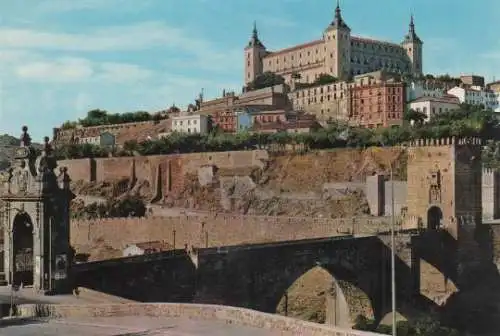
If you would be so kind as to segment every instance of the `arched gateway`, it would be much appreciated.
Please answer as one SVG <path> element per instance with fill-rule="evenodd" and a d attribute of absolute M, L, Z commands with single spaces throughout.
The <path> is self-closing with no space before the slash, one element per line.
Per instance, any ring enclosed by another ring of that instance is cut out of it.
<path fill-rule="evenodd" d="M 61 168 L 59 176 L 54 173 L 57 163 L 48 137 L 45 137 L 45 144 L 41 155 L 37 156 L 36 151 L 32 146 L 30 137 L 27 132 L 28 127 L 24 126 L 20 146 L 16 149 L 14 161 L 8 170 L 0 173 L 0 223 L 4 229 L 4 273 L 9 284 L 31 286 L 36 290 L 53 293 L 64 292 L 71 289 L 69 264 L 71 264 L 70 256 L 69 231 L 69 202 L 74 196 L 69 189 L 69 178 L 66 168 Z"/>

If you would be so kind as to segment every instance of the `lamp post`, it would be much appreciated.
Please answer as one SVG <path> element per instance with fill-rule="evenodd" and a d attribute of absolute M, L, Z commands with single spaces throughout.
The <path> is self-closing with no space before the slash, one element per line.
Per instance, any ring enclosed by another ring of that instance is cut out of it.
<path fill-rule="evenodd" d="M 391 295 L 392 317 L 392 335 L 395 336 L 397 335 L 396 324 L 396 288 L 395 265 L 395 221 L 394 190 L 394 186 L 393 173 L 392 160 L 390 163 L 390 169 L 391 191 L 391 239 Z"/>
<path fill-rule="evenodd" d="M 396 287 L 395 264 L 395 250 L 396 246 L 395 241 L 395 215 L 394 192 L 393 167 L 392 159 L 389 163 L 389 168 L 391 187 L 391 220 L 390 233 L 391 261 L 391 300 L 392 322 L 392 335 L 397 336 L 396 323 Z M 384 144 L 381 140 L 380 142 L 383 148 L 385 148 Z"/>

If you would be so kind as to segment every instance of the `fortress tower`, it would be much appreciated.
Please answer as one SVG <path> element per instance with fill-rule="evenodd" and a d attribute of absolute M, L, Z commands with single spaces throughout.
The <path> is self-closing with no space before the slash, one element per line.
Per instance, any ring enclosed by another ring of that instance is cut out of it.
<path fill-rule="evenodd" d="M 420 242 L 417 249 L 419 256 L 441 271 L 444 276 L 443 280 L 452 279 L 457 287 L 462 289 L 474 284 L 474 278 L 479 274 L 485 274 L 487 263 L 479 262 L 484 255 L 477 234 L 482 231 L 482 179 L 481 140 L 477 138 L 467 138 L 465 139 L 428 139 L 416 141 L 408 150 L 407 195 L 408 215 L 420 221 L 420 228 L 427 229 L 419 237 Z"/>
<path fill-rule="evenodd" d="M 481 140 L 476 138 L 468 139 L 442 139 L 438 140 L 428 139 L 417 141 L 409 148 L 408 157 L 408 197 L 407 201 L 408 209 L 408 215 L 419 217 L 424 228 L 433 229 L 441 228 L 445 230 L 455 239 L 459 239 L 469 226 L 475 226 L 481 224 L 482 218 L 482 181 Z"/>
<path fill-rule="evenodd" d="M 332 20 L 319 39 L 302 44 L 276 51 L 271 51 L 266 48 L 259 38 L 255 23 L 251 38 L 244 51 L 244 74 L 245 86 L 257 76 L 265 72 L 277 73 L 285 78 L 286 83 L 291 84 L 297 80 L 301 82 L 312 82 L 321 74 L 328 74 L 343 80 L 348 80 L 353 76 L 380 70 L 404 74 L 411 74 L 418 75 L 422 74 L 422 50 L 423 42 L 416 34 L 414 21 L 412 15 L 408 34 L 402 43 L 395 43 L 375 40 L 352 35 L 351 30 L 343 17 L 338 1 Z"/>

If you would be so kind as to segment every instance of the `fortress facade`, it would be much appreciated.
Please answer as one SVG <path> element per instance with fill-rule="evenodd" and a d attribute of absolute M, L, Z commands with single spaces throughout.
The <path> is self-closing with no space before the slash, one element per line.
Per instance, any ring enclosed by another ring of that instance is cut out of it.
<path fill-rule="evenodd" d="M 313 82 L 321 74 L 331 75 L 341 80 L 348 80 L 357 75 L 384 69 L 396 73 L 422 75 L 422 51 L 423 43 L 416 33 L 412 15 L 408 32 L 400 44 L 381 41 L 351 35 L 351 30 L 342 17 L 340 6 L 337 2 L 334 19 L 325 30 L 321 39 L 275 51 L 269 51 L 260 40 L 255 23 L 252 36 L 244 51 L 245 73 L 245 84 L 252 82 L 257 76 L 265 72 L 271 72 L 276 73 L 284 77 L 288 85 L 297 80 L 308 83 Z"/>

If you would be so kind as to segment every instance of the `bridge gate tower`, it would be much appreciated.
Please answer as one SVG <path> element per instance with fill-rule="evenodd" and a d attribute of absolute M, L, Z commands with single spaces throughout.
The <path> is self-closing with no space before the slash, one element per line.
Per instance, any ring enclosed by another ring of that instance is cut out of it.
<path fill-rule="evenodd" d="M 53 150 L 49 142 L 49 138 L 45 137 L 45 142 L 40 155 L 32 145 L 26 126 L 24 126 L 19 147 L 15 148 L 15 154 L 12 167 L 0 174 L 0 198 L 1 202 L 0 221 L 4 234 L 4 253 L 3 268 L 8 284 L 14 285 L 33 286 L 34 290 L 49 294 L 61 293 L 70 290 L 70 267 L 72 260 L 72 252 L 69 240 L 69 205 L 74 196 L 69 187 L 70 180 L 65 167 L 60 168 L 58 176 L 54 173 L 57 163 Z"/>
<path fill-rule="evenodd" d="M 449 256 L 453 259 L 452 266 L 456 281 L 460 282 L 461 275 L 472 263 L 468 262 L 471 255 L 478 255 L 477 244 L 474 238 L 475 229 L 482 222 L 482 201 L 481 182 L 482 172 L 481 149 L 481 140 L 477 138 L 458 139 L 452 138 L 446 139 L 433 139 L 419 140 L 412 143 L 408 151 L 408 185 L 408 194 L 407 198 L 408 216 L 416 218 L 420 228 L 427 229 L 427 232 L 438 231 L 445 234 L 449 241 L 453 242 L 453 253 L 447 253 L 447 261 L 441 264 L 450 264 Z M 438 252 L 436 249 L 432 254 L 441 254 L 450 250 Z"/>

